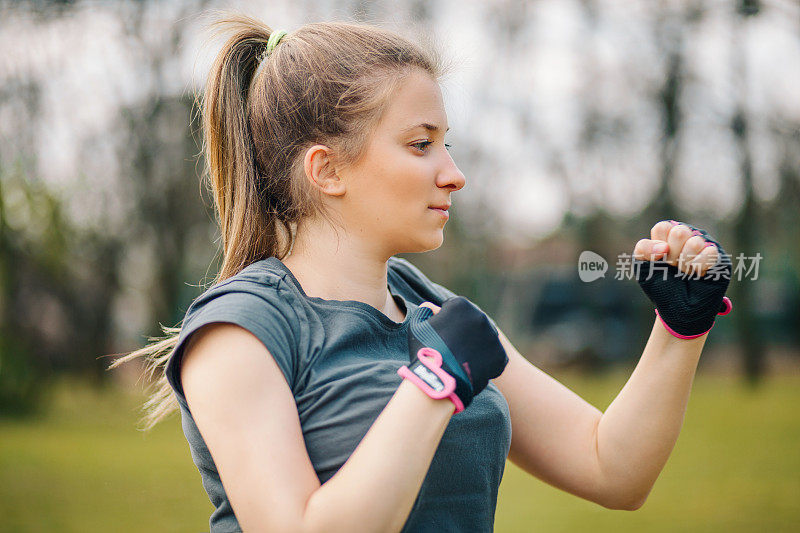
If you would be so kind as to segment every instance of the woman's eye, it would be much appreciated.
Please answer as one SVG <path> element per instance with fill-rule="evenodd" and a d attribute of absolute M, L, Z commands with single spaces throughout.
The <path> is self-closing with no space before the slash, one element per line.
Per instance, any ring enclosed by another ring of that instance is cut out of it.
<path fill-rule="evenodd" d="M 419 141 L 421 142 L 413 143 L 412 146 L 418 147 L 417 149 L 424 152 L 426 147 L 434 141 Z M 446 149 L 452 148 L 450 144 L 445 143 L 444 145 Z"/>
<path fill-rule="evenodd" d="M 411 144 L 421 151 L 425 151 L 425 149 L 428 145 L 432 143 L 432 141 L 421 141 L 419 142 Z"/>

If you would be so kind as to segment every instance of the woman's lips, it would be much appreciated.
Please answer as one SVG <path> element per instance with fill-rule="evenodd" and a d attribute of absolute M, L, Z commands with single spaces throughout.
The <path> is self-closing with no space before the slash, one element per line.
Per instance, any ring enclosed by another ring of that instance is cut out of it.
<path fill-rule="evenodd" d="M 442 215 L 445 219 L 449 219 L 449 215 L 448 211 L 441 209 L 437 208 L 429 207 L 429 209 L 438 213 Z"/>

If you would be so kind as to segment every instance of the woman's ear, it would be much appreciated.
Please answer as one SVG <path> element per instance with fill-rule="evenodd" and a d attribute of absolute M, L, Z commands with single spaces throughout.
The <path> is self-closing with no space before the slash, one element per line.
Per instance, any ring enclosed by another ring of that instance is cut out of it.
<path fill-rule="evenodd" d="M 306 152 L 304 160 L 304 167 L 306 176 L 314 187 L 324 194 L 331 196 L 342 196 L 345 192 L 345 186 L 344 182 L 335 171 L 333 160 L 333 154 L 331 148 L 320 144 L 316 144 L 309 148 Z"/>

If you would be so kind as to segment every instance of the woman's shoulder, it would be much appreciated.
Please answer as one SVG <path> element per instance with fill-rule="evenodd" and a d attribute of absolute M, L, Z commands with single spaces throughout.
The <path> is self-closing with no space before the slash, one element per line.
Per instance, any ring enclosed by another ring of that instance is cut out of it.
<path fill-rule="evenodd" d="M 184 349 L 190 336 L 206 325 L 221 322 L 235 324 L 250 332 L 265 345 L 283 372 L 290 386 L 294 386 L 297 369 L 297 358 L 302 349 L 305 328 L 298 313 L 296 297 L 290 285 L 284 281 L 283 276 L 261 260 L 246 267 L 236 274 L 210 287 L 191 302 L 182 321 L 179 337 L 166 368 L 167 379 L 181 399 L 183 392 L 180 382 L 180 364 Z"/>
<path fill-rule="evenodd" d="M 295 319 L 297 315 L 295 308 L 297 296 L 293 290 L 293 286 L 284 279 L 285 273 L 271 265 L 266 259 L 252 263 L 234 275 L 211 286 L 193 300 L 186 312 L 185 321 L 201 313 L 205 313 L 210 308 L 224 308 L 233 312 L 244 313 L 255 311 L 262 311 L 266 308 Z"/>
<path fill-rule="evenodd" d="M 277 336 L 285 338 L 294 337 L 304 329 L 300 318 L 302 314 L 299 310 L 299 302 L 292 285 L 284 280 L 283 273 L 271 267 L 269 263 L 262 260 L 248 265 L 236 274 L 209 287 L 192 301 L 188 307 L 181 323 L 181 339 L 186 338 L 202 326 L 214 322 L 228 322 L 236 324 L 250 331 L 260 338 Z M 290 344 L 295 344 L 299 340 L 295 339 Z"/>

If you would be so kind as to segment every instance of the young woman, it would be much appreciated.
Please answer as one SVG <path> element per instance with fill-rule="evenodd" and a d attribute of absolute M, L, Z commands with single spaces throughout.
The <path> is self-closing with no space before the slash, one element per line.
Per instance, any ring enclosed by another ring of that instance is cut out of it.
<path fill-rule="evenodd" d="M 203 95 L 204 144 L 224 247 L 223 264 L 214 285 L 192 303 L 180 328 L 165 328 L 174 336 L 124 357 L 148 356 L 151 371 L 163 370 L 161 390 L 148 402 L 150 427 L 178 405 L 192 457 L 215 509 L 210 519 L 211 531 L 492 531 L 498 489 L 507 458 L 549 484 L 611 509 L 635 509 L 642 505 L 678 437 L 700 351 L 717 313 L 725 309 L 727 281 L 681 277 L 692 265 L 704 271 L 726 255 L 706 233 L 673 221 L 660 222 L 634 247 L 638 267 L 652 275 L 651 260 L 667 266 L 669 275 L 638 277 L 659 313 L 637 368 L 604 414 L 526 360 L 487 316 L 467 300 L 432 281 L 397 253 L 422 252 L 440 247 L 454 194 L 466 181 L 448 152 L 444 133 L 449 129 L 439 85 L 443 70 L 434 53 L 383 29 L 355 23 L 312 23 L 286 34 L 249 17 L 232 15 L 218 24 L 230 37 L 214 63 Z"/>

